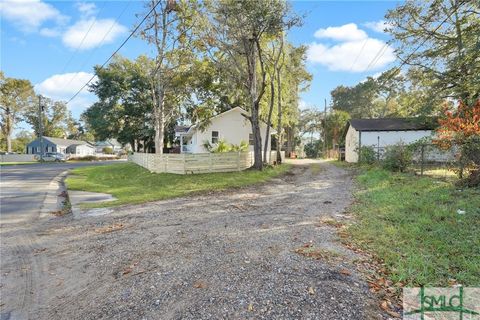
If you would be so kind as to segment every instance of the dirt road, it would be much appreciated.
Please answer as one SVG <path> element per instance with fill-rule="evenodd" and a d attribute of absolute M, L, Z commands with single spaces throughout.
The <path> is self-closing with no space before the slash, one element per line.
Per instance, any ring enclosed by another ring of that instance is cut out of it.
<path fill-rule="evenodd" d="M 75 219 L 71 216 L 39 221 L 21 230 L 10 227 L 1 229 L 2 249 L 1 273 L 2 319 L 289 319 L 366 319 L 381 318 L 366 285 L 351 266 L 354 255 L 339 243 L 334 229 L 318 222 L 323 218 L 345 219 L 343 212 L 351 201 L 352 178 L 344 171 L 325 162 L 297 162 L 290 173 L 267 184 L 212 194 L 117 208 L 111 215 Z M 25 232 L 29 234 L 28 244 L 23 244 Z"/>

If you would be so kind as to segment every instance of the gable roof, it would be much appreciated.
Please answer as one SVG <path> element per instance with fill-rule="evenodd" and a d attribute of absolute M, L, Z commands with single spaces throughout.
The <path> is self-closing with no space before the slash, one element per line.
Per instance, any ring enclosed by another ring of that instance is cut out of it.
<path fill-rule="evenodd" d="M 115 139 L 106 139 L 108 140 L 100 141 L 95 142 L 95 146 L 99 147 L 102 146 L 113 146 L 122 147 L 122 145 Z"/>
<path fill-rule="evenodd" d="M 416 118 L 380 118 L 378 119 L 352 119 L 348 122 L 352 127 L 358 131 L 403 131 L 426 130 L 431 130 L 435 129 L 435 125 L 431 121 L 427 121 Z"/>
<path fill-rule="evenodd" d="M 49 141 L 54 144 L 67 147 L 74 144 L 77 145 L 82 145 L 87 144 L 89 143 L 84 141 L 78 140 L 67 139 L 48 137 L 44 136 L 43 138 L 48 141 Z"/>

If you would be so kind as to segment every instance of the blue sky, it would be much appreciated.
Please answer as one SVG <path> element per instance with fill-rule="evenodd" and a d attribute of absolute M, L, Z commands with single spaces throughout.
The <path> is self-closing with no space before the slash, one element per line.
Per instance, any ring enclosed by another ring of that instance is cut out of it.
<path fill-rule="evenodd" d="M 134 24 L 140 20 L 136 15 L 146 13 L 141 1 L 57 1 L 25 0 L 21 2 L 10 0 L 0 1 L 1 27 L 1 45 L 0 68 L 7 76 L 28 79 L 34 84 L 37 91 L 55 99 L 67 100 L 91 77 L 94 65 L 103 63 L 128 35 Z M 295 44 L 305 44 L 309 46 L 307 67 L 313 78 L 309 91 L 302 94 L 300 104 L 302 108 L 315 106 L 323 108 L 324 97 L 329 101 L 329 92 L 338 85 L 353 85 L 370 75 L 374 75 L 396 64 L 393 49 L 384 43 L 389 39 L 388 35 L 382 32 L 382 20 L 387 10 L 395 7 L 399 1 L 293 1 L 292 6 L 297 13 L 306 15 L 303 26 L 292 30 L 289 35 L 289 40 Z M 133 38 L 119 51 L 123 56 L 134 58 L 140 54 L 149 54 L 153 51 L 141 40 Z M 96 98 L 85 90 L 69 104 L 69 108 L 77 118 Z"/>

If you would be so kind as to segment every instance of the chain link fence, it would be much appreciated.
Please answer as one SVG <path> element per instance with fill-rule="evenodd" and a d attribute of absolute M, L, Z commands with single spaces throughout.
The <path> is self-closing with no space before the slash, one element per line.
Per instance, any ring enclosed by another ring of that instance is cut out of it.
<path fill-rule="evenodd" d="M 437 145 L 429 143 L 428 143 L 405 146 L 412 151 L 412 158 L 408 166 L 408 171 L 413 172 L 418 175 L 425 175 L 449 179 L 455 179 L 463 170 L 460 163 L 457 159 L 459 150 L 454 146 L 447 150 L 441 148 Z M 376 162 L 381 164 L 385 157 L 385 153 L 388 147 L 382 147 L 378 145 L 369 146 L 373 149 L 376 158 Z"/>

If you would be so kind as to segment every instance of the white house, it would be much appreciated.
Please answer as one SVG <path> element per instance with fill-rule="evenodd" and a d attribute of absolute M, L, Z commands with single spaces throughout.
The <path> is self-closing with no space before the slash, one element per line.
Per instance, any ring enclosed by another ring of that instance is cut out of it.
<path fill-rule="evenodd" d="M 95 155 L 95 148 L 86 141 L 48 137 L 44 136 L 42 137 L 43 143 L 42 143 L 40 138 L 35 139 L 27 145 L 26 152 L 28 154 L 40 154 L 49 152 L 53 152 L 64 153 L 83 156 L 88 155 Z M 41 148 L 42 144 L 44 149 L 42 153 Z"/>
<path fill-rule="evenodd" d="M 74 156 L 78 156 L 82 157 L 84 156 L 95 155 L 95 147 L 91 145 L 86 143 L 84 144 L 73 144 L 68 146 L 66 150 L 66 153 Z"/>
<path fill-rule="evenodd" d="M 198 123 L 191 126 L 179 126 L 175 128 L 175 135 L 179 138 L 181 147 L 180 150 L 181 153 L 204 153 L 209 151 L 204 148 L 205 142 L 209 142 L 213 146 L 221 140 L 223 140 L 229 144 L 239 145 L 243 141 L 249 143 L 249 150 L 253 152 L 253 140 L 252 129 L 250 121 L 241 114 L 249 115 L 249 113 L 239 107 L 236 107 L 210 118 L 207 127 L 201 130 Z M 260 127 L 262 142 L 262 150 L 264 146 L 267 124 L 261 121 Z M 271 139 L 269 136 L 267 152 L 271 151 Z M 277 132 L 272 128 L 270 128 L 270 135 L 274 134 Z"/>
<path fill-rule="evenodd" d="M 384 118 L 380 119 L 351 119 L 348 124 L 345 142 L 345 160 L 348 162 L 358 162 L 358 156 L 357 149 L 363 146 L 372 146 L 381 150 L 387 146 L 402 142 L 406 144 L 412 143 L 422 138 L 432 136 L 433 132 L 433 125 L 428 123 L 422 122 L 417 119 L 411 118 Z"/>
<path fill-rule="evenodd" d="M 95 149 L 96 153 L 102 153 L 104 152 L 104 148 L 111 148 L 112 152 L 114 153 L 118 153 L 122 151 L 123 149 L 122 145 L 115 139 L 108 139 L 104 141 L 99 141 L 95 142 Z"/>

